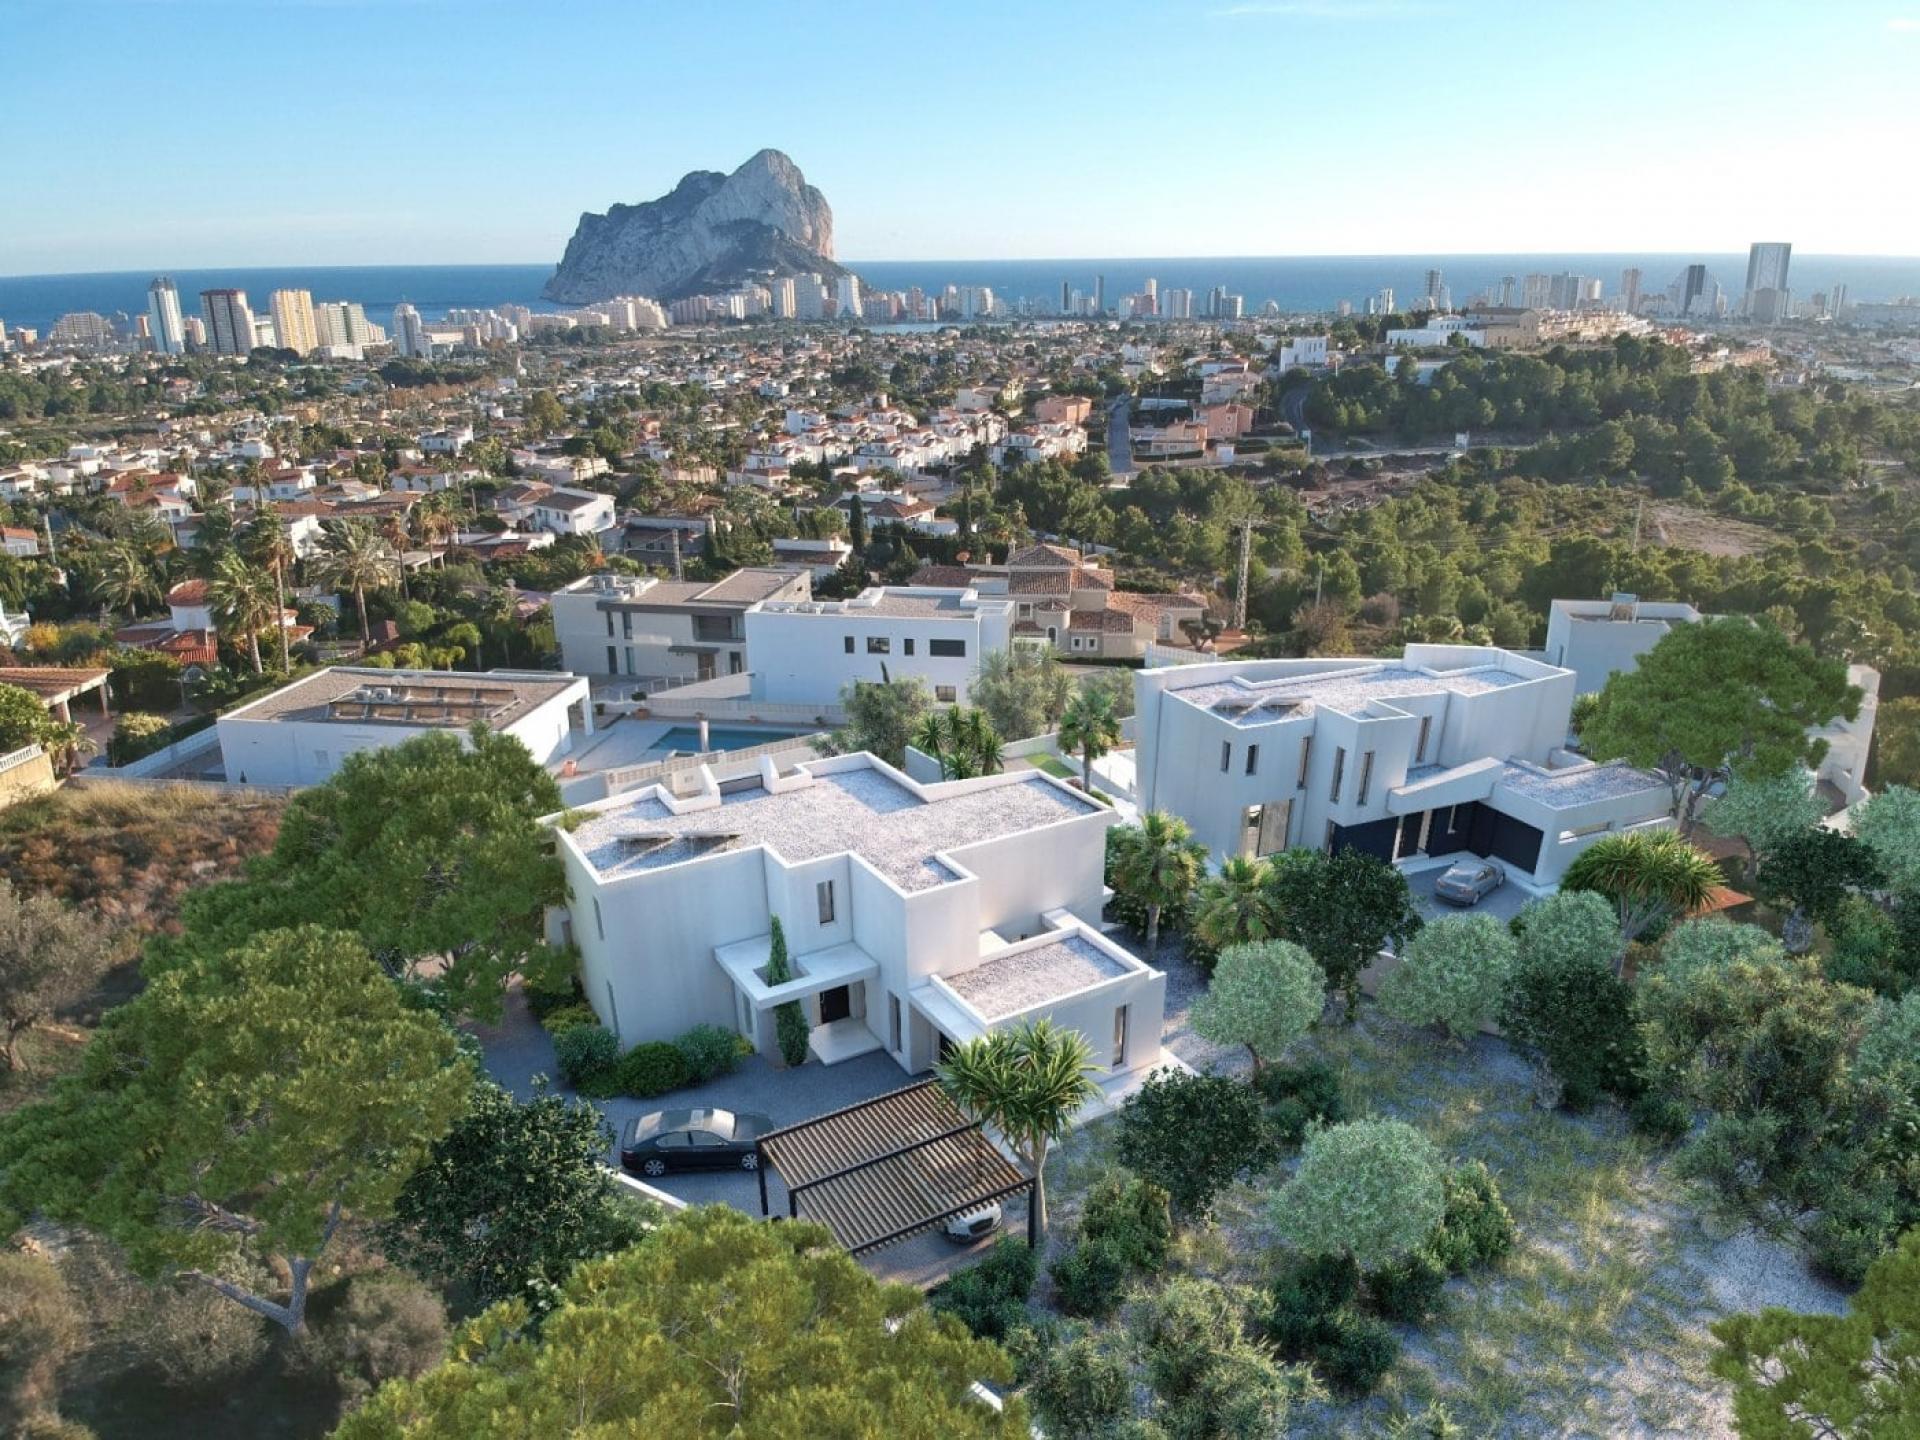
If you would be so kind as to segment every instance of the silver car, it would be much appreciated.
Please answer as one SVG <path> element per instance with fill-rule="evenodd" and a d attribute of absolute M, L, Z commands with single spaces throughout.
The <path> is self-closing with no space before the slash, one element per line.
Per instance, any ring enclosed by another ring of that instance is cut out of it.
<path fill-rule="evenodd" d="M 1505 871 L 1492 861 L 1457 861 L 1434 883 L 1434 895 L 1437 900 L 1462 908 L 1471 907 L 1506 882 Z"/>

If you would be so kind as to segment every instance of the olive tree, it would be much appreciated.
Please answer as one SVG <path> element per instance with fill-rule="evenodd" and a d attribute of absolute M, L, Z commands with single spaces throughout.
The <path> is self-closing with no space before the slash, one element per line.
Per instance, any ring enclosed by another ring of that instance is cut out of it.
<path fill-rule="evenodd" d="M 1444 1167 L 1435 1146 L 1418 1131 L 1401 1121 L 1373 1117 L 1322 1129 L 1308 1136 L 1296 1173 L 1274 1197 L 1270 1212 L 1280 1234 L 1306 1255 L 1348 1258 L 1365 1271 L 1393 1264 L 1420 1247 L 1441 1220 L 1445 1210 Z"/>
<path fill-rule="evenodd" d="M 1463 1041 L 1495 1014 L 1516 964 L 1517 945 L 1507 928 L 1489 915 L 1449 916 L 1428 924 L 1402 947 L 1398 965 L 1382 981 L 1378 999 L 1385 1012 L 1411 1025 L 1439 1024 L 1455 1041 Z"/>
<path fill-rule="evenodd" d="M 1256 1077 L 1266 1062 L 1279 1060 L 1287 1049 L 1318 1022 L 1326 1004 L 1324 974 L 1304 949 L 1286 941 L 1233 945 L 1221 953 L 1206 993 L 1193 1004 L 1192 1023 L 1195 1033 L 1218 1044 L 1244 1046 L 1250 1054 Z"/>

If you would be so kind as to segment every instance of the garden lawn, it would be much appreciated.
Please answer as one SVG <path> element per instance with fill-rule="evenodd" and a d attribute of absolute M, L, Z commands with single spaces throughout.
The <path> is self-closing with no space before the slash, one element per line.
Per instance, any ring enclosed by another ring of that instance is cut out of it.
<path fill-rule="evenodd" d="M 1443 1312 L 1422 1328 L 1397 1327 L 1406 1347 L 1377 1396 L 1365 1402 L 1331 1402 L 1303 1414 L 1295 1434 L 1366 1434 L 1366 1425 L 1438 1398 L 1474 1437 L 1681 1437 L 1714 1440 L 1733 1436 L 1726 1387 L 1708 1374 L 1712 1320 L 1772 1303 L 1803 1310 L 1839 1311 L 1844 1297 L 1812 1276 L 1793 1251 L 1750 1236 L 1714 1243 L 1704 1235 L 1667 1173 L 1663 1153 L 1641 1141 L 1613 1107 L 1582 1117 L 1536 1108 L 1532 1068 L 1502 1041 L 1485 1035 L 1461 1050 L 1398 1024 L 1368 1005 L 1355 1027 L 1330 1018 L 1288 1059 L 1324 1059 L 1343 1071 L 1351 1116 L 1377 1112 L 1414 1123 L 1451 1158 L 1486 1161 L 1519 1227 L 1516 1250 L 1501 1266 L 1449 1281 Z M 1291 1160 L 1226 1192 L 1209 1223 L 1179 1238 L 1173 1263 L 1214 1278 L 1265 1287 L 1279 1249 L 1265 1207 L 1293 1164 Z M 1069 1238 L 1086 1188 L 1112 1157 L 1114 1122 L 1104 1121 L 1075 1134 L 1057 1153 L 1050 1175 L 1056 1244 Z M 1203 983 L 1169 946 L 1159 960 L 1169 974 L 1168 1045 L 1197 1068 L 1242 1071 L 1246 1059 L 1210 1047 L 1186 1030 L 1186 1006 Z"/>

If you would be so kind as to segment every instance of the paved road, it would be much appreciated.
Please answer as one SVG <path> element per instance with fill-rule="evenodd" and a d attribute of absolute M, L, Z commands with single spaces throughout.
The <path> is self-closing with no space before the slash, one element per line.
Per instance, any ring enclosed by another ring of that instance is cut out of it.
<path fill-rule="evenodd" d="M 1297 385 L 1281 394 L 1278 402 L 1282 419 L 1293 426 L 1297 435 L 1307 427 L 1305 409 L 1311 386 Z"/>
<path fill-rule="evenodd" d="M 1109 408 L 1107 450 L 1111 474 L 1116 475 L 1131 474 L 1135 468 L 1132 457 L 1129 426 L 1131 398 L 1125 395 L 1115 398 Z"/>

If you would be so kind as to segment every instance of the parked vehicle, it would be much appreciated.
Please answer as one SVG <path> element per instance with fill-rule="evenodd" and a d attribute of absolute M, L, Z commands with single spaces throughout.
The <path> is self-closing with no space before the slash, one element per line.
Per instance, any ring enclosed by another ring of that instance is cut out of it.
<path fill-rule="evenodd" d="M 660 1176 L 672 1170 L 738 1168 L 751 1171 L 758 1168 L 757 1140 L 775 1127 L 766 1115 L 714 1109 L 679 1109 L 653 1112 L 629 1121 L 623 1131 L 620 1155 L 623 1168 L 648 1176 Z"/>
<path fill-rule="evenodd" d="M 1002 1225 L 1004 1218 L 1002 1206 L 997 1202 L 990 1202 L 984 1206 L 949 1218 L 945 1225 L 945 1234 L 948 1240 L 957 1244 L 970 1244 L 992 1233 Z"/>
<path fill-rule="evenodd" d="M 1463 861 L 1453 864 L 1434 884 L 1434 895 L 1437 900 L 1462 908 L 1471 907 L 1504 884 L 1507 877 L 1502 867 L 1490 861 Z"/>

